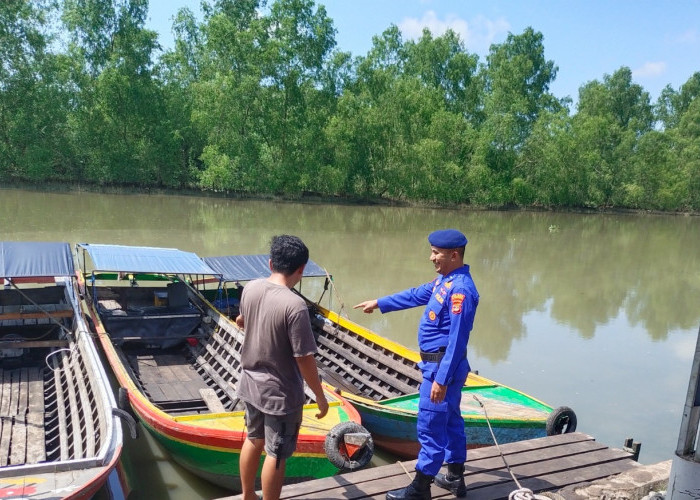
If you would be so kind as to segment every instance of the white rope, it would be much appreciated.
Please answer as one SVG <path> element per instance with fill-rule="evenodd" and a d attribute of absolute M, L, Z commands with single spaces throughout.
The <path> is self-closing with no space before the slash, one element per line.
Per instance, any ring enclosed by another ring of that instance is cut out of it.
<path fill-rule="evenodd" d="M 541 495 L 534 494 L 530 489 L 521 487 L 517 490 L 512 491 L 509 495 L 509 500 L 530 500 L 534 499 L 539 500 L 551 500 L 549 497 Z"/>
<path fill-rule="evenodd" d="M 499 446 L 489 420 L 486 409 L 484 405 L 474 393 L 472 396 L 482 408 L 484 412 L 485 418 L 494 442 L 501 457 L 509 473 L 519 489 L 512 491 L 509 495 L 509 500 L 550 500 L 548 496 L 534 494 L 530 489 L 522 487 L 521 485 L 511 470 L 509 465 L 506 460 L 506 459 Z"/>
<path fill-rule="evenodd" d="M 76 335 L 73 344 L 70 348 L 59 348 L 49 353 L 45 358 L 45 363 L 50 370 L 55 373 L 57 371 L 68 369 L 68 365 L 73 362 L 73 358 L 79 348 L 78 343 L 81 335 L 88 335 L 88 332 L 81 330 L 76 330 Z M 52 363 L 49 363 L 49 359 L 61 352 L 65 352 L 69 352 L 67 362 L 60 366 L 58 361 L 52 360 Z M 53 363 L 54 367 L 51 366 Z"/>
<path fill-rule="evenodd" d="M 345 305 L 331 276 L 325 268 L 322 268 L 326 274 L 326 278 L 331 286 L 331 301 L 332 299 L 332 294 L 335 293 L 335 295 L 340 304 L 340 306 L 337 314 L 340 318 L 341 315 L 348 318 L 348 314 L 344 311 Z M 328 308 L 332 311 L 332 306 Z"/>

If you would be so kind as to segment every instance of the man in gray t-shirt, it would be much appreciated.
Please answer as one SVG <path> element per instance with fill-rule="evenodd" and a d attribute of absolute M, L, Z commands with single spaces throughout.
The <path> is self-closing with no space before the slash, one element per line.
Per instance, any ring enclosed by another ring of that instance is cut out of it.
<path fill-rule="evenodd" d="M 241 353 L 241 376 L 237 389 L 238 395 L 246 404 L 246 424 L 249 432 L 241 451 L 240 472 L 244 500 L 256 500 L 255 479 L 260 458 L 264 447 L 267 456 L 264 462 L 261 477 L 263 496 L 266 500 L 279 498 L 284 477 L 285 462 L 295 449 L 305 398 L 303 386 L 304 380 L 314 393 L 319 408 L 318 419 L 326 415 L 328 406 L 317 371 L 314 356 L 316 348 L 306 304 L 303 299 L 290 290 L 300 281 L 309 256 L 308 249 L 300 239 L 294 236 L 283 235 L 273 237 L 270 253 L 270 278 L 252 281 L 245 286 L 241 299 L 239 316 L 235 320 L 241 328 L 245 327 L 245 336 Z"/>

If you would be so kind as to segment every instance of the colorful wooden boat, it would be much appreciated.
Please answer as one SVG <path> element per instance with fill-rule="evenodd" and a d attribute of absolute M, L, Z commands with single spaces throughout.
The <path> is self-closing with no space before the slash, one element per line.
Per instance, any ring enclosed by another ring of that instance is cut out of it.
<path fill-rule="evenodd" d="M 416 423 L 418 408 L 418 390 L 422 376 L 416 364 L 420 359 L 418 353 L 368 330 L 346 318 L 342 317 L 307 298 L 318 345 L 317 364 L 322 379 L 356 407 L 362 418 L 362 425 L 371 432 L 376 445 L 404 458 L 416 458 L 419 448 L 416 433 Z M 464 388 L 461 406 L 469 448 L 494 445 L 489 423 L 499 444 L 540 437 L 563 432 L 573 432 L 576 427 L 576 414 L 568 407 L 554 408 L 532 397 L 474 373 L 470 373 Z M 236 283 L 232 291 L 222 294 L 232 296 L 238 294 L 243 282 L 269 274 L 266 255 L 206 258 L 202 259 L 222 275 L 225 283 Z M 314 263 L 310 276 L 326 276 L 324 290 L 333 285 L 329 275 Z"/>
<path fill-rule="evenodd" d="M 200 477 L 233 490 L 240 490 L 239 457 L 241 448 L 246 437 L 243 404 L 236 395 L 243 332 L 202 297 L 190 284 L 218 274 L 194 254 L 174 249 L 105 245 L 78 244 L 79 260 L 86 278 L 85 293 L 95 332 L 120 385 L 120 406 L 131 409 L 141 423 L 169 453 L 174 460 Z M 307 388 L 308 397 L 296 450 L 286 464 L 286 481 L 291 482 L 334 475 L 341 468 L 352 470 L 365 465 L 372 457 L 373 447 L 369 434 L 361 427 L 359 414 L 345 399 L 329 391 L 327 395 L 330 407 L 328 415 L 320 420 L 314 418 L 319 409 L 312 400 L 313 393 Z M 366 434 L 365 440 L 357 444 L 358 434 Z"/>
<path fill-rule="evenodd" d="M 12 498 L 53 499 L 89 499 L 103 486 L 116 466 L 122 449 L 122 432 L 119 418 L 115 415 L 116 401 L 81 312 L 70 246 L 66 243 L 42 242 L 0 242 L 0 382 L 0 499 Z"/>

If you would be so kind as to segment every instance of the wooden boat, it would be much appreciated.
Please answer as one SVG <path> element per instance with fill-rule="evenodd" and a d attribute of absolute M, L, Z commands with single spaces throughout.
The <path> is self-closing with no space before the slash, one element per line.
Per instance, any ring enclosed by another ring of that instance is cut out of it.
<path fill-rule="evenodd" d="M 85 285 L 85 294 L 95 332 L 120 385 L 120 407 L 131 409 L 140 422 L 169 453 L 174 460 L 200 477 L 233 490 L 240 490 L 239 457 L 245 437 L 244 406 L 236 394 L 243 332 L 199 295 L 190 284 L 205 276 L 216 277 L 216 273 L 194 254 L 174 249 L 105 245 L 79 244 L 77 248 L 83 272 L 88 281 Z M 328 415 L 319 421 L 315 416 L 319 409 L 312 401 L 313 393 L 307 388 L 307 399 L 296 451 L 286 464 L 286 481 L 291 482 L 334 475 L 340 468 L 353 470 L 367 464 L 372 456 L 373 446 L 368 432 L 361 427 L 359 414 L 345 399 L 329 391 L 327 395 L 330 407 Z M 366 437 L 358 442 L 363 431 Z"/>
<path fill-rule="evenodd" d="M 55 499 L 59 498 L 90 499 L 107 480 L 117 464 L 122 448 L 122 429 L 114 411 L 116 402 L 81 311 L 75 284 L 74 269 L 70 246 L 66 243 L 40 242 L 0 242 L 0 398 L 0 499 L 9 498 Z"/>
<path fill-rule="evenodd" d="M 422 376 L 416 364 L 420 359 L 418 353 L 368 330 L 328 309 L 306 298 L 308 303 L 318 345 L 317 364 L 321 378 L 356 407 L 362 418 L 362 425 L 371 432 L 376 445 L 404 458 L 416 458 L 419 448 L 416 433 L 416 422 L 418 410 L 418 390 Z M 495 444 L 489 424 L 499 444 L 575 431 L 577 415 L 568 407 L 554 408 L 532 397 L 471 372 L 464 387 L 461 405 L 469 449 Z M 204 258 L 205 262 L 216 271 L 222 274 L 224 282 L 236 284 L 231 291 L 219 295 L 238 296 L 245 281 L 269 274 L 266 255 L 243 256 L 235 256 Z M 329 275 L 313 262 L 309 276 L 326 276 L 324 291 L 333 284 Z"/>

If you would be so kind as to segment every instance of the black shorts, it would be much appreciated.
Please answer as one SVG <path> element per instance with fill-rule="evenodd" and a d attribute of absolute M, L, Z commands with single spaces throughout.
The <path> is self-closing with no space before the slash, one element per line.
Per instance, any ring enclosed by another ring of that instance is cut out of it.
<path fill-rule="evenodd" d="M 303 408 L 290 414 L 282 415 L 272 415 L 266 414 L 246 402 L 246 410 L 245 415 L 248 434 L 249 439 L 265 439 L 265 452 L 270 456 L 280 459 L 290 458 L 295 450 L 300 426 L 302 420 Z"/>

